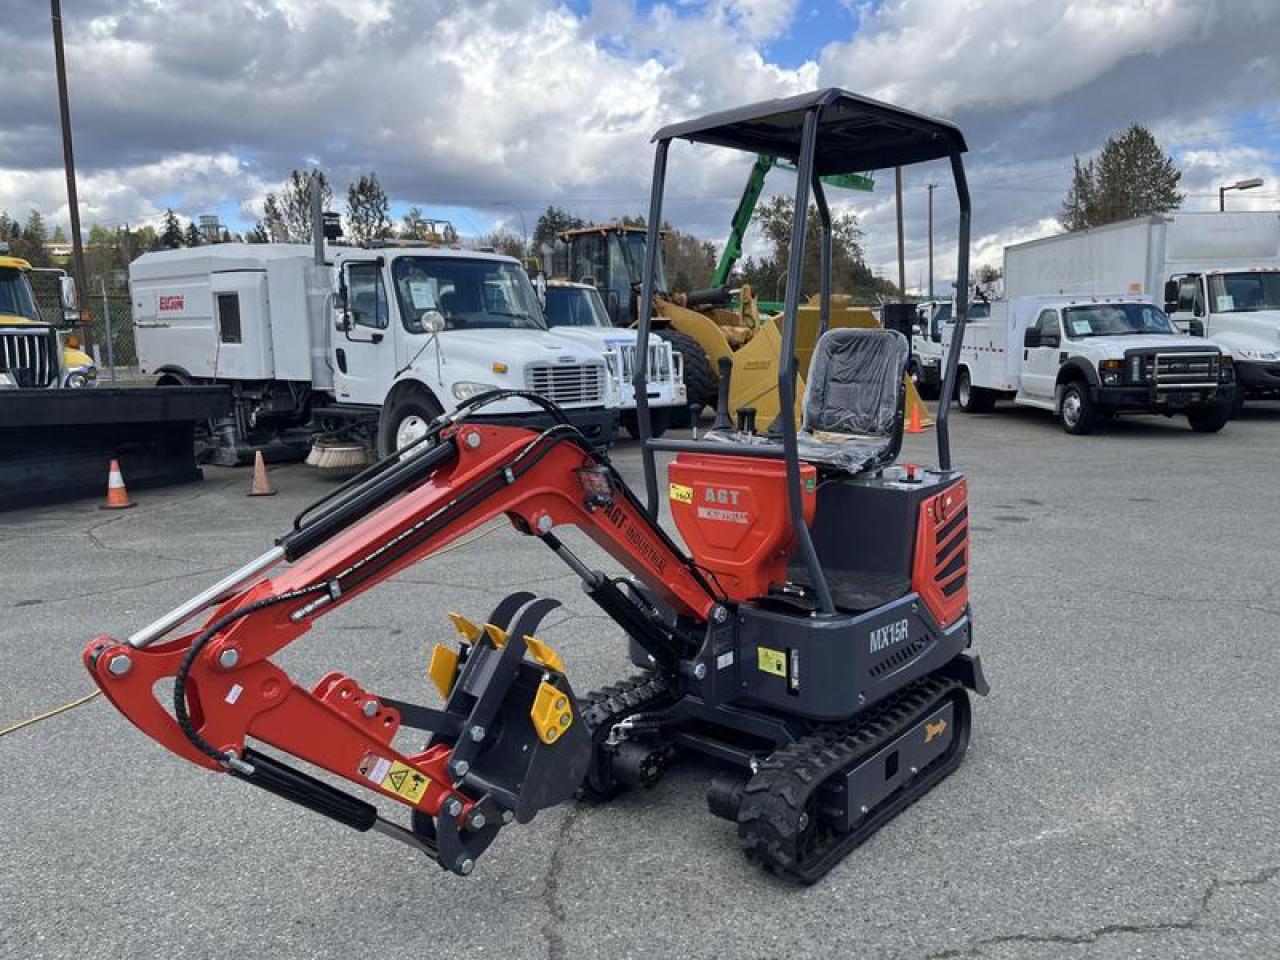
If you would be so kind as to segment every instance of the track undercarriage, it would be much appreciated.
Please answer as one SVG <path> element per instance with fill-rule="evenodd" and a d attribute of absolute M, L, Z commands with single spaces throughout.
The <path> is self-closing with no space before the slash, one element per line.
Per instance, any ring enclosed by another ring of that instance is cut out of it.
<path fill-rule="evenodd" d="M 748 859 L 768 871 L 805 885 L 815 883 L 859 845 L 960 766 L 970 736 L 971 714 L 967 690 L 959 679 L 941 674 L 916 681 L 898 694 L 848 722 L 814 724 L 787 743 L 742 754 L 746 765 L 712 780 L 706 797 L 710 812 L 737 825 L 739 841 Z M 701 724 L 696 733 L 661 719 L 677 703 L 659 676 L 643 673 L 583 697 L 579 707 L 594 742 L 592 761 L 579 796 L 600 803 L 633 786 L 653 787 L 684 749 L 715 755 L 713 728 Z M 731 731 L 719 730 L 721 736 L 733 740 Z"/>

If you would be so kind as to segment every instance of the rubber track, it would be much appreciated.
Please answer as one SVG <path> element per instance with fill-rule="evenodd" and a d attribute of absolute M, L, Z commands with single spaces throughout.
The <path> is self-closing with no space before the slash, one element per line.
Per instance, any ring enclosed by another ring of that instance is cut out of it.
<path fill-rule="evenodd" d="M 626 717 L 668 703 L 668 690 L 662 677 L 651 673 L 642 673 L 588 694 L 578 701 L 579 713 L 591 734 L 593 746 L 592 764 L 580 790 L 580 797 L 601 802 L 613 798 L 619 790 L 607 768 L 601 770 L 602 744 L 614 725 Z"/>
<path fill-rule="evenodd" d="M 957 721 L 954 745 L 846 833 L 824 829 L 821 815 L 813 825 L 807 819 L 818 813 L 819 791 L 826 780 L 845 771 L 920 720 L 926 712 L 964 687 L 950 678 L 929 677 L 915 683 L 869 715 L 810 734 L 768 756 L 747 783 L 738 815 L 740 843 L 748 859 L 770 872 L 806 884 L 816 882 L 853 849 L 958 766 L 968 741 L 968 715 L 966 709 L 963 726 Z M 807 827 L 817 832 L 817 849 L 807 856 L 798 846 Z"/>

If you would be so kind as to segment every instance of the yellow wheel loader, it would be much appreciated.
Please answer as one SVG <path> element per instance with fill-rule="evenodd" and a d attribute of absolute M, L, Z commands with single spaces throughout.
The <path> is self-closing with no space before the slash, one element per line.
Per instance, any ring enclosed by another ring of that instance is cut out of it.
<path fill-rule="evenodd" d="M 714 408 L 722 360 L 731 364 L 729 410 L 754 409 L 756 423 L 766 430 L 780 412 L 776 385 L 780 338 L 779 315 L 762 310 L 749 284 L 731 292 L 726 286 L 671 295 L 660 250 L 653 308 L 655 333 L 669 340 L 684 359 L 685 381 L 689 403 Z M 643 226 L 617 223 L 584 227 L 560 233 L 555 270 L 572 281 L 591 283 L 601 291 L 612 319 L 620 326 L 632 326 L 636 320 L 646 232 Z M 815 294 L 799 307 L 797 314 L 796 358 L 799 378 L 798 397 L 803 397 L 804 382 L 821 325 L 819 296 Z M 882 325 L 872 310 L 854 305 L 849 295 L 831 295 L 829 327 L 875 328 Z M 908 422 L 930 424 L 926 408 L 908 377 L 907 384 Z M 800 407 L 799 399 L 794 412 L 798 422 Z"/>

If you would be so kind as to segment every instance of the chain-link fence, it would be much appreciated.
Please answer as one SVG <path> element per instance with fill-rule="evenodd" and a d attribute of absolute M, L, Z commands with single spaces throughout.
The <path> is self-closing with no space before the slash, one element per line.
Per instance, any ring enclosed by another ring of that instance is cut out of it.
<path fill-rule="evenodd" d="M 136 379 L 139 375 L 130 298 L 127 290 L 103 291 L 100 286 L 97 291 L 79 291 L 83 327 L 80 336 L 99 368 L 101 382 Z M 36 274 L 32 278 L 33 293 L 42 318 L 60 327 L 63 322 L 60 293 L 55 276 Z"/>

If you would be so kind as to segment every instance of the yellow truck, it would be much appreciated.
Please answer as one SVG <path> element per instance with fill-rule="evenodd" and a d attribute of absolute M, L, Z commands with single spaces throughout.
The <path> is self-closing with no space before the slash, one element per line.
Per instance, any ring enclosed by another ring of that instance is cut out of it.
<path fill-rule="evenodd" d="M 77 389 L 97 386 L 98 372 L 92 358 L 81 349 L 74 333 L 44 321 L 35 302 L 30 279 L 33 269 L 27 260 L 0 254 L 0 389 Z M 60 297 L 64 325 L 78 318 L 74 280 L 59 271 Z"/>

